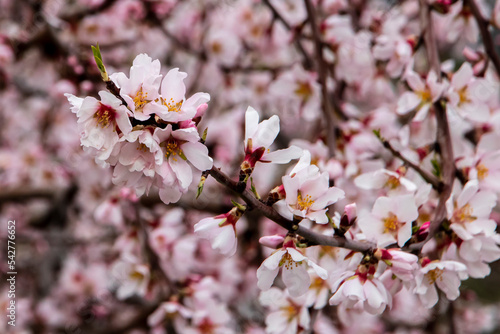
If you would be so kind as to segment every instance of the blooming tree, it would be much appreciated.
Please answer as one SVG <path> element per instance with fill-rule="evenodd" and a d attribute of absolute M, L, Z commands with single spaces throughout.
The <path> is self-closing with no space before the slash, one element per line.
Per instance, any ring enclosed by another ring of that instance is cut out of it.
<path fill-rule="evenodd" d="M 17 333 L 355 333 L 491 332 L 499 326 L 500 302 L 481 303 L 496 288 L 484 291 L 488 276 L 497 279 L 500 239 L 497 231 L 500 157 L 500 56 L 496 49 L 500 5 L 478 0 L 410 0 L 401 2 L 324 0 L 94 1 L 81 0 L 65 3 L 54 0 L 38 4 L 4 1 L 0 40 L 0 94 L 4 100 L 0 136 L 0 198 L 2 221 L 16 221 L 17 267 L 16 316 L 0 319 L 0 329 Z M 0 305 L 6 310 L 12 299 L 7 288 L 1 288 Z M 3 229 L 0 238 L 7 240 L 11 234 Z M 9 258 L 2 258 L 6 273 Z"/>

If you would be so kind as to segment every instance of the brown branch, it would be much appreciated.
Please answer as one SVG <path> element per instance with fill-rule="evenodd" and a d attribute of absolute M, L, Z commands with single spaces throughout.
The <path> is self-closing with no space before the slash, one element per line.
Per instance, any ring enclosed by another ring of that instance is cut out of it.
<path fill-rule="evenodd" d="M 102 3 L 95 7 L 80 7 L 75 9 L 75 10 L 60 14 L 59 18 L 65 21 L 71 22 L 73 23 L 91 15 L 97 14 L 111 7 L 117 0 L 106 0 L 102 2 Z"/>
<path fill-rule="evenodd" d="M 335 134 L 332 105 L 329 97 L 327 85 L 327 77 L 328 67 L 323 55 L 323 46 L 317 21 L 315 9 L 310 0 L 304 0 L 308 15 L 308 17 L 311 27 L 314 41 L 317 64 L 318 81 L 321 87 L 322 101 L 322 110 L 326 120 L 326 132 L 327 144 L 329 149 L 330 155 L 334 156 L 336 137 L 335 139 Z"/>
<path fill-rule="evenodd" d="M 311 69 L 313 63 L 309 55 L 306 51 L 300 40 L 301 36 L 300 35 L 293 39 L 296 47 L 303 57 L 304 63 L 304 69 Z M 284 25 L 287 30 L 294 32 L 294 28 L 288 22 L 277 10 L 271 3 L 269 0 L 263 0 L 263 2 L 271 11 L 275 19 L 279 21 Z"/>
<path fill-rule="evenodd" d="M 208 173 L 217 181 L 226 187 L 238 194 L 239 197 L 244 200 L 247 205 L 252 209 L 257 210 L 266 217 L 272 220 L 284 228 L 294 232 L 303 237 L 307 240 L 309 245 L 321 245 L 346 248 L 355 251 L 364 252 L 369 250 L 375 248 L 374 244 L 367 242 L 363 242 L 351 240 L 342 237 L 334 236 L 329 236 L 317 233 L 297 224 L 296 222 L 283 217 L 273 208 L 258 200 L 250 190 L 246 189 L 240 192 L 237 191 L 239 183 L 231 179 L 219 169 L 214 166 Z"/>
<path fill-rule="evenodd" d="M 430 183 L 435 190 L 441 191 L 444 185 L 443 182 L 436 178 L 435 176 L 423 169 L 418 165 L 409 160 L 400 153 L 400 152 L 393 148 L 389 141 L 383 138 L 379 138 L 385 148 L 389 150 L 395 157 L 401 160 L 408 166 L 417 172 L 426 182 Z"/>
<path fill-rule="evenodd" d="M 49 200 L 55 199 L 60 191 L 54 189 L 44 188 L 40 188 L 38 189 L 14 189 L 10 190 L 6 189 L 0 193 L 0 203 L 7 202 L 24 202 L 28 200 L 44 198 L 45 199 L 51 199 Z"/>
<path fill-rule="evenodd" d="M 478 25 L 486 51 L 494 66 L 498 75 L 500 76 L 500 56 L 496 53 L 492 36 L 488 29 L 490 23 L 482 15 L 475 1 L 476 0 L 464 0 L 464 5 L 469 7 Z"/>
<path fill-rule="evenodd" d="M 454 157 L 449 126 L 445 108 L 441 100 L 437 100 L 433 105 L 435 112 L 437 123 L 437 142 L 440 148 L 440 153 L 441 157 L 443 186 L 440 193 L 434 217 L 430 224 L 428 237 L 424 241 L 408 246 L 412 250 L 420 250 L 424 245 L 428 241 L 436 234 L 447 215 L 446 206 L 446 202 L 451 194 L 455 173 Z M 420 4 L 421 22 L 422 28 L 425 27 L 424 36 L 424 41 L 426 46 L 427 54 L 430 63 L 430 67 L 435 71 L 438 77 L 438 81 L 441 81 L 440 63 L 433 28 L 431 17 L 431 10 L 426 1 L 427 0 L 419 0 Z"/>

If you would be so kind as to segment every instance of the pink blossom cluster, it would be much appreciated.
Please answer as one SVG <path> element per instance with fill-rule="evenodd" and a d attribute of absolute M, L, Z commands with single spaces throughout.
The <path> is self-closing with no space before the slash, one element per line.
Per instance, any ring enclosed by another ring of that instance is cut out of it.
<path fill-rule="evenodd" d="M 160 64 L 158 60 L 152 60 L 147 54 L 141 54 L 136 57 L 130 70 L 130 78 L 123 72 L 114 73 L 109 77 L 119 90 L 118 97 L 106 91 L 99 91 L 100 101 L 92 97 L 78 98 L 71 94 L 66 95 L 72 106 L 72 111 L 77 115 L 81 133 L 81 145 L 96 155 L 96 164 L 114 166 L 113 181 L 116 185 L 121 185 L 134 188 L 138 197 L 148 192 L 153 184 L 159 188 L 160 197 L 166 204 L 178 201 L 181 195 L 186 192 L 193 180 L 200 177 L 202 171 L 212 168 L 212 160 L 208 155 L 208 149 L 201 143 L 195 119 L 199 121 L 206 109 L 210 96 L 206 93 L 197 93 L 186 99 L 186 88 L 183 82 L 187 75 L 177 69 L 170 70 L 163 79 L 160 73 Z"/>

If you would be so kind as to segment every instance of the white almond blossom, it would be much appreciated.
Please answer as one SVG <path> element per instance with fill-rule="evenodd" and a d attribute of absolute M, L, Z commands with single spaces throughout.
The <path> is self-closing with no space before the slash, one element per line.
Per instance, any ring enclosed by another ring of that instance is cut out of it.
<path fill-rule="evenodd" d="M 308 290 L 311 283 L 311 279 L 308 270 L 310 268 L 323 280 L 327 279 L 328 275 L 327 271 L 313 262 L 299 251 L 294 245 L 293 240 L 287 240 L 283 247 L 273 252 L 261 265 L 257 271 L 258 287 L 263 290 L 268 290 L 271 286 L 281 267 L 282 269 L 282 279 L 291 296 L 295 297 L 305 294 Z"/>

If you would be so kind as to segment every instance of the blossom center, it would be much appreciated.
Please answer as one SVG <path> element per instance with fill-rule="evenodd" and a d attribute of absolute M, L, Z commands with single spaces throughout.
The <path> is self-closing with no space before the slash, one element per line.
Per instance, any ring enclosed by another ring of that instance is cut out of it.
<path fill-rule="evenodd" d="M 302 212 L 302 210 L 306 210 L 311 207 L 314 203 L 315 202 L 310 195 L 307 195 L 303 197 L 301 193 L 299 191 L 297 198 L 297 206 Z"/>
<path fill-rule="evenodd" d="M 103 128 L 108 127 L 110 123 L 114 122 L 116 115 L 115 110 L 111 107 L 107 105 L 100 103 L 100 105 L 93 117 L 96 119 L 97 124 Z"/>
<path fill-rule="evenodd" d="M 143 89 L 141 85 L 141 87 L 137 92 L 134 98 L 133 99 L 135 105 L 135 109 L 138 110 L 143 110 L 141 109 L 145 106 L 144 105 L 151 101 L 147 100 L 148 94 L 147 92 L 143 92 Z"/>
<path fill-rule="evenodd" d="M 163 98 L 160 98 L 162 104 L 167 107 L 169 112 L 179 112 L 181 109 L 183 103 L 182 99 L 180 102 L 175 102 L 172 97 L 168 101 Z"/>
<path fill-rule="evenodd" d="M 300 312 L 300 307 L 297 306 L 293 304 L 291 304 L 287 306 L 283 306 L 281 309 L 285 314 L 288 321 L 289 322 L 291 322 Z"/>
<path fill-rule="evenodd" d="M 473 209 L 470 205 L 471 204 L 467 204 L 465 205 L 459 209 L 455 210 L 455 211 L 452 218 L 454 222 L 459 223 L 467 223 L 476 220 L 476 217 L 472 217 Z"/>
<path fill-rule="evenodd" d="M 458 91 L 459 99 L 459 104 L 462 104 L 470 101 L 470 100 L 467 95 L 467 91 L 466 87 L 465 87 Z"/>
<path fill-rule="evenodd" d="M 283 266 L 287 269 L 293 269 L 293 267 L 299 267 L 297 266 L 301 263 L 299 262 L 295 262 L 292 258 L 291 256 L 288 252 L 284 254 L 280 261 L 279 266 Z"/>
<path fill-rule="evenodd" d="M 477 176 L 480 181 L 487 177 L 489 172 L 488 168 L 483 164 L 480 164 L 476 166 L 477 174 Z"/>
<path fill-rule="evenodd" d="M 298 82 L 295 91 L 293 92 L 304 100 L 307 100 L 312 94 L 312 89 L 309 83 L 307 82 Z"/>
<path fill-rule="evenodd" d="M 430 93 L 427 89 L 422 91 L 417 92 L 417 94 L 422 101 L 422 102 L 427 103 L 431 101 L 431 95 Z"/>
<path fill-rule="evenodd" d="M 392 175 L 390 175 L 385 185 L 390 189 L 396 189 L 400 184 L 399 178 Z"/>
<path fill-rule="evenodd" d="M 167 141 L 162 145 L 165 147 L 165 157 L 169 158 L 167 157 L 173 156 L 173 161 L 177 161 L 176 155 L 181 156 L 182 152 L 178 141 L 176 140 L 171 139 Z"/>
<path fill-rule="evenodd" d="M 425 274 L 425 276 L 427 279 L 429 284 L 434 284 L 438 279 L 442 281 L 443 278 L 442 277 L 444 271 L 438 268 L 437 268 L 435 269 L 434 269 Z"/>
<path fill-rule="evenodd" d="M 139 143 L 137 147 L 136 146 L 136 150 L 138 150 L 142 152 L 148 152 L 149 150 L 149 148 L 143 143 Z"/>
<path fill-rule="evenodd" d="M 205 318 L 198 326 L 200 333 L 205 334 L 210 334 L 214 333 L 215 329 L 215 327 L 213 323 L 208 319 Z"/>
<path fill-rule="evenodd" d="M 397 231 L 399 223 L 397 216 L 394 213 L 390 212 L 389 213 L 388 217 L 387 217 L 383 219 L 384 227 L 384 233 L 390 232 L 391 233 Z"/>

